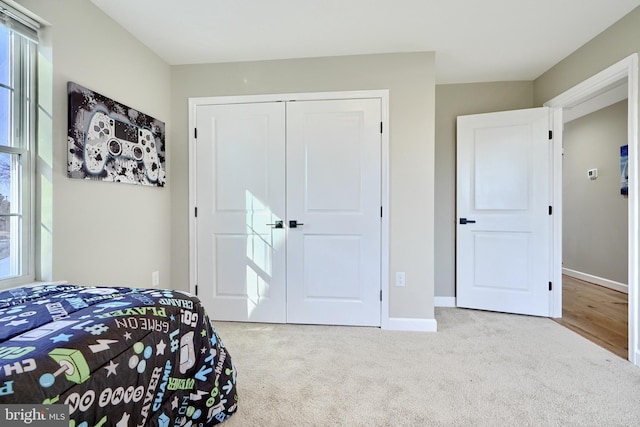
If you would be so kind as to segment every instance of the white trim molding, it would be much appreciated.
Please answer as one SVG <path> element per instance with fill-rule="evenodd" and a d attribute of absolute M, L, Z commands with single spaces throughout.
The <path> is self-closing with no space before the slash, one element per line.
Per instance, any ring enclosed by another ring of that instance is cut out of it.
<path fill-rule="evenodd" d="M 432 332 L 437 332 L 437 321 L 434 319 L 401 318 L 389 318 L 383 325 L 382 329 L 386 330 L 405 331 Z"/>
<path fill-rule="evenodd" d="M 441 297 L 435 296 L 434 299 L 434 306 L 437 307 L 457 307 L 456 302 L 456 297 Z"/>
<path fill-rule="evenodd" d="M 628 95 L 628 85 L 626 80 L 622 80 L 613 84 L 613 87 L 607 91 L 573 107 L 563 109 L 563 122 L 566 123 L 577 119 L 627 99 Z"/>
<path fill-rule="evenodd" d="M 563 268 L 563 274 L 580 280 L 588 282 L 611 289 L 628 294 L 628 285 L 623 283 L 618 282 L 604 278 L 574 270 L 566 268 Z"/>

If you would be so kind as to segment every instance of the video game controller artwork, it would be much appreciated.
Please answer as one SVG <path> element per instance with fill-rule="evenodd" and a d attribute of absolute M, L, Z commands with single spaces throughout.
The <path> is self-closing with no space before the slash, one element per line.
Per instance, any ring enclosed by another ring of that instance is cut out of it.
<path fill-rule="evenodd" d="M 68 174 L 69 178 L 88 179 L 164 187 L 166 179 L 165 168 L 165 123 L 75 83 L 69 81 L 68 86 L 69 117 L 68 130 Z"/>

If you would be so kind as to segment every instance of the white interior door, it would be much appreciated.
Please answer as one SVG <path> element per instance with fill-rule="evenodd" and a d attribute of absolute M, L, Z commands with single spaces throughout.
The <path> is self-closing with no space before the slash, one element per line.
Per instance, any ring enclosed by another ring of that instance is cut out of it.
<path fill-rule="evenodd" d="M 196 109 L 195 179 L 197 215 L 196 222 L 196 278 L 199 296 L 213 318 L 219 320 L 380 326 L 381 311 L 381 99 L 316 100 L 210 105 L 198 105 Z"/>
<path fill-rule="evenodd" d="M 457 306 L 462 307 L 532 315 L 549 316 L 551 275 L 550 270 L 551 215 L 550 174 L 551 145 L 549 135 L 550 127 L 550 113 L 548 108 L 531 109 L 457 117 L 457 252 L 456 261 L 457 283 Z"/>
<path fill-rule="evenodd" d="M 377 99 L 354 99 L 295 102 L 287 103 L 287 220 L 302 223 L 296 227 L 289 226 L 287 242 L 287 322 L 292 323 L 303 323 L 380 326 L 381 256 L 380 246 L 381 236 L 381 101 Z"/>
<path fill-rule="evenodd" d="M 276 228 L 277 221 L 285 220 L 285 107 L 283 103 L 254 103 L 198 106 L 196 112 L 197 141 L 196 146 L 196 203 L 197 207 L 196 260 L 198 295 L 215 319 L 237 321 L 286 322 L 285 251 L 285 228 Z"/>

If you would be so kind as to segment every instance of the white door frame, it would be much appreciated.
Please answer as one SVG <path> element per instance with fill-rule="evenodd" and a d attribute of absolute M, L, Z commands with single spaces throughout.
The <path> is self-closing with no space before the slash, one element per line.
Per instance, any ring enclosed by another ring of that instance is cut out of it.
<path fill-rule="evenodd" d="M 628 165 L 629 176 L 628 211 L 628 292 L 628 345 L 629 351 L 628 358 L 635 366 L 640 366 L 640 343 L 638 322 L 640 269 L 638 257 L 640 253 L 640 241 L 638 233 L 640 229 L 639 215 L 640 211 L 640 177 L 638 169 L 640 165 L 638 153 L 640 110 L 638 104 L 638 53 L 629 56 L 545 103 L 544 106 L 554 108 L 553 139 L 553 163 L 552 180 L 553 204 L 556 214 L 553 219 L 552 267 L 554 286 L 551 297 L 551 317 L 562 317 L 562 150 L 563 110 L 577 106 L 600 95 L 621 84 L 627 83 L 628 121 L 628 144 L 629 148 Z"/>
<path fill-rule="evenodd" d="M 195 144 L 196 110 L 198 106 L 207 105 L 270 102 L 353 99 L 377 98 L 381 99 L 381 118 L 383 129 L 381 136 L 381 205 L 383 214 L 381 224 L 381 287 L 382 291 L 381 312 L 381 328 L 386 328 L 389 324 L 389 230 L 390 226 L 389 213 L 389 90 L 377 90 L 297 93 L 208 97 L 199 97 L 189 98 L 189 220 L 189 289 L 190 293 L 196 293 L 197 276 L 196 252 L 197 248 L 197 227 L 195 215 L 196 203 L 196 153 Z"/>

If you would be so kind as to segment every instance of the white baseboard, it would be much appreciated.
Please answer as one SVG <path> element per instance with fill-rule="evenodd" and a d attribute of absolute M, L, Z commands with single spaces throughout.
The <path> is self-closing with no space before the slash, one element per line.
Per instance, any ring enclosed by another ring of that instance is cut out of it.
<path fill-rule="evenodd" d="M 570 269 L 566 268 L 563 268 L 563 274 L 572 277 L 592 283 L 615 290 L 621 292 L 628 294 L 628 285 L 585 273 Z"/>
<path fill-rule="evenodd" d="M 438 296 L 434 297 L 434 306 L 437 307 L 456 307 L 456 298 L 454 297 L 436 297 Z"/>
<path fill-rule="evenodd" d="M 436 332 L 437 332 L 437 321 L 434 319 L 422 319 L 400 318 L 390 318 L 382 325 L 382 329 L 388 330 L 407 331 Z"/>

